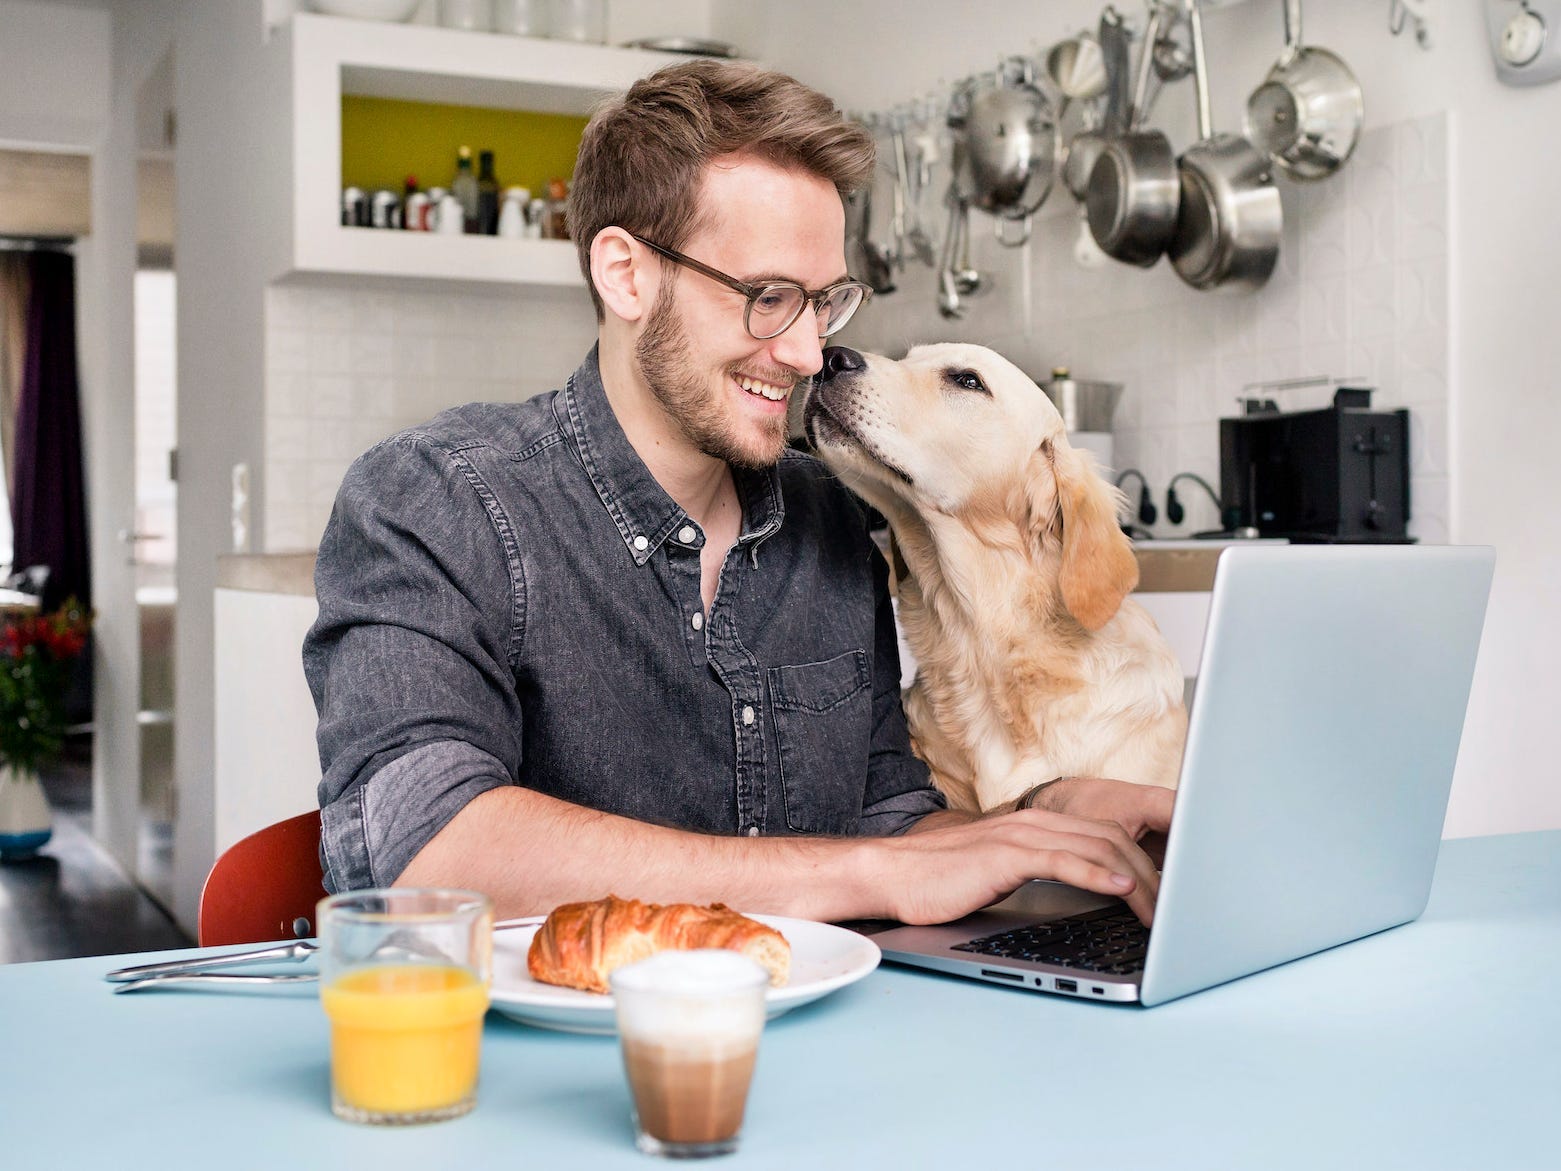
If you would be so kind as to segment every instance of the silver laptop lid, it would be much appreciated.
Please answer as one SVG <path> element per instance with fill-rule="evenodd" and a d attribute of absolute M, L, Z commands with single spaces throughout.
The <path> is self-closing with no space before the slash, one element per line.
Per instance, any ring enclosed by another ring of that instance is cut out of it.
<path fill-rule="evenodd" d="M 1164 873 L 1142 986 L 1143 1004 L 1162 1002 L 1408 921 L 1421 914 L 1429 894 L 1494 565 L 1494 551 L 1484 547 L 1294 546 L 1228 549 L 1220 556 Z"/>

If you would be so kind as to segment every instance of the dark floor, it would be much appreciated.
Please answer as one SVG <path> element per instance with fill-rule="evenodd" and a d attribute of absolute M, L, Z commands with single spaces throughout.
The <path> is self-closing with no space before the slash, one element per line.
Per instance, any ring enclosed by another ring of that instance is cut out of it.
<path fill-rule="evenodd" d="M 0 963 L 114 954 L 190 946 L 194 943 L 157 903 L 139 889 L 109 854 L 91 837 L 91 759 L 89 740 L 69 745 L 62 761 L 41 776 L 55 816 L 53 836 L 34 859 L 0 863 Z"/>

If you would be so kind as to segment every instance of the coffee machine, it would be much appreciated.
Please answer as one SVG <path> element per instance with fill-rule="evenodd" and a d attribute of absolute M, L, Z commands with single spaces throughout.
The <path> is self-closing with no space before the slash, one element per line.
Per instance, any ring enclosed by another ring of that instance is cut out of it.
<path fill-rule="evenodd" d="M 1370 388 L 1339 387 L 1329 408 L 1283 413 L 1270 398 L 1245 399 L 1243 415 L 1220 420 L 1221 497 L 1226 528 L 1307 543 L 1411 543 L 1406 528 L 1409 517 L 1409 410 L 1372 411 Z"/>

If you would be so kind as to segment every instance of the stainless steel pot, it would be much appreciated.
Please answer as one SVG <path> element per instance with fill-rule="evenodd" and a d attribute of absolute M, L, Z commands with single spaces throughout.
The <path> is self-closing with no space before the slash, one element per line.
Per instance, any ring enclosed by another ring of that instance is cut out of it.
<path fill-rule="evenodd" d="M 1262 84 L 1248 99 L 1245 124 L 1247 135 L 1259 149 L 1266 151 L 1281 170 L 1294 179 L 1313 180 L 1330 176 L 1349 158 L 1356 146 L 1363 122 L 1363 93 L 1356 76 L 1340 58 L 1326 49 L 1303 46 L 1301 32 L 1301 0 L 1284 0 L 1286 48 Z"/>
<path fill-rule="evenodd" d="M 1176 228 L 1180 198 L 1180 187 L 1175 154 L 1167 137 L 1157 130 L 1143 128 L 1154 49 L 1163 18 L 1159 5 L 1153 5 L 1141 48 L 1136 86 L 1129 114 L 1127 132 L 1107 140 L 1091 171 L 1085 200 L 1091 233 L 1102 250 L 1115 259 L 1142 267 L 1151 267 L 1161 258 Z"/>
<path fill-rule="evenodd" d="M 1005 237 L 999 224 L 998 239 L 1014 247 L 1028 241 L 1031 215 L 1041 206 L 1051 189 L 1056 169 L 1057 141 L 1056 127 L 1050 100 L 1034 83 L 1032 67 L 1028 59 L 1015 57 L 1004 63 L 993 83 L 971 86 L 961 93 L 949 117 L 962 149 L 956 151 L 954 181 L 962 201 L 1007 221 L 1024 221 L 1024 234 L 1016 239 Z"/>
<path fill-rule="evenodd" d="M 1072 378 L 1068 367 L 1055 367 L 1050 380 L 1039 382 L 1040 387 L 1060 413 L 1069 432 L 1110 432 L 1112 428 L 1112 416 L 1124 389 L 1121 383 L 1076 380 Z"/>
<path fill-rule="evenodd" d="M 1282 227 L 1282 208 L 1269 157 L 1240 136 L 1213 133 L 1201 16 L 1196 3 L 1189 3 L 1189 10 L 1201 141 L 1187 150 L 1179 160 L 1180 202 L 1177 226 L 1167 250 L 1178 275 L 1188 284 L 1198 289 L 1255 290 L 1267 282 L 1276 263 Z"/>
<path fill-rule="evenodd" d="M 1105 81 L 1106 109 L 1102 125 L 1079 131 L 1067 145 L 1062 169 L 1064 183 L 1075 198 L 1082 202 L 1086 198 L 1090 176 L 1105 144 L 1110 138 L 1125 131 L 1130 84 L 1127 34 L 1121 16 L 1108 4 L 1100 18 L 1098 38 Z"/>

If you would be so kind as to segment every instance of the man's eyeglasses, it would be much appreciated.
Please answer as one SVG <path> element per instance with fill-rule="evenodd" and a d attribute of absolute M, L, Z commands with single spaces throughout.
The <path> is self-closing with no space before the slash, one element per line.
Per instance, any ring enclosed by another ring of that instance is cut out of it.
<path fill-rule="evenodd" d="M 871 292 L 870 286 L 855 280 L 841 281 L 820 290 L 809 290 L 796 282 L 776 281 L 753 284 L 745 283 L 687 256 L 631 232 L 633 238 L 663 257 L 720 283 L 746 297 L 744 325 L 755 340 L 767 340 L 780 336 L 794 324 L 806 308 L 811 306 L 817 318 L 819 338 L 828 337 L 842 329 Z"/>

